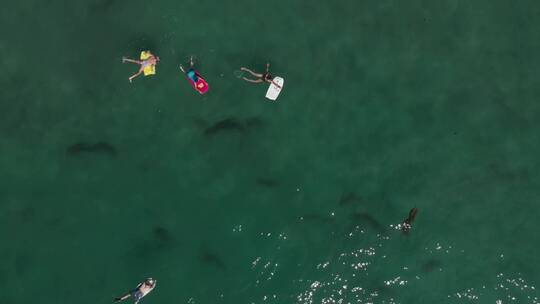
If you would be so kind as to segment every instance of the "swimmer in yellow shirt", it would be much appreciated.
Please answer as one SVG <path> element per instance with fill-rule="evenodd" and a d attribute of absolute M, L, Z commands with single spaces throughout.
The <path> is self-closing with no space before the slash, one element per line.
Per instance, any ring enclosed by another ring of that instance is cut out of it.
<path fill-rule="evenodd" d="M 149 52 L 146 52 L 148 55 L 147 59 L 139 60 L 130 59 L 126 57 L 123 57 L 122 60 L 123 63 L 127 62 L 134 63 L 140 65 L 140 67 L 139 71 L 135 74 L 129 77 L 130 84 L 132 81 L 132 79 L 138 76 L 144 72 L 147 67 L 155 66 L 160 61 L 159 57 L 155 56 Z M 141 56 L 142 58 L 142 53 Z"/>

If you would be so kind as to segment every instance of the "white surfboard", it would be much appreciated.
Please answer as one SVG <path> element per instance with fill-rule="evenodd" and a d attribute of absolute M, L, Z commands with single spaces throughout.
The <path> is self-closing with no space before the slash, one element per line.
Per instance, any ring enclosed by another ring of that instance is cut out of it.
<path fill-rule="evenodd" d="M 271 99 L 269 100 L 275 101 L 279 95 L 283 87 L 284 81 L 284 79 L 280 77 L 274 77 L 272 81 L 274 82 L 270 84 L 266 94 L 266 98 Z"/>

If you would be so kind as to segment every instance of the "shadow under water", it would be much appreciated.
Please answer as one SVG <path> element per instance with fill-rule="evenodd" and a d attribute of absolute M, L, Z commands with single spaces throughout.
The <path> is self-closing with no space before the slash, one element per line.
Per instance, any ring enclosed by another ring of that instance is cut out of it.
<path fill-rule="evenodd" d="M 242 133 L 259 127 L 263 125 L 263 121 L 257 117 L 253 117 L 242 120 L 232 117 L 231 118 L 227 118 L 214 123 L 209 127 L 204 128 L 204 134 L 207 136 L 212 136 L 218 134 L 222 132 L 229 131 L 241 132 Z"/>
<path fill-rule="evenodd" d="M 169 230 L 164 227 L 158 225 L 153 227 L 151 231 L 151 238 L 146 238 L 137 240 L 134 244 L 132 249 L 128 251 L 128 254 L 142 260 L 146 260 L 157 256 L 164 253 L 174 250 L 177 244 L 173 236 Z"/>
<path fill-rule="evenodd" d="M 305 221 L 313 221 L 321 223 L 333 223 L 335 222 L 335 218 L 333 217 L 316 214 L 310 213 L 312 214 L 306 214 L 300 217 L 300 221 L 304 220 Z"/>
<path fill-rule="evenodd" d="M 98 154 L 107 155 L 111 157 L 116 157 L 117 153 L 116 148 L 112 145 L 108 143 L 104 142 L 98 142 L 93 144 L 85 143 L 77 143 L 70 146 L 66 149 L 67 155 L 72 156 L 78 156 L 85 153 Z"/>
<path fill-rule="evenodd" d="M 170 242 L 173 240 L 171 235 L 169 231 L 165 228 L 160 226 L 157 226 L 153 228 L 153 234 L 155 239 L 160 242 Z"/>
<path fill-rule="evenodd" d="M 198 257 L 201 262 L 207 265 L 209 265 L 219 269 L 224 270 L 226 269 L 226 266 L 222 259 L 216 254 L 205 248 L 201 248 L 200 252 Z"/>
<path fill-rule="evenodd" d="M 215 123 L 211 126 L 207 128 L 204 130 L 204 134 L 208 136 L 214 135 L 220 132 L 227 131 L 237 131 L 241 132 L 245 131 L 245 127 L 241 122 L 234 118 L 228 118 L 223 120 L 222 120 Z"/>
<path fill-rule="evenodd" d="M 361 212 L 356 212 L 350 215 L 355 224 L 357 224 L 362 227 L 367 227 L 372 229 L 380 233 L 383 233 L 387 231 L 386 227 L 383 225 L 372 216 L 367 213 Z"/>
<path fill-rule="evenodd" d="M 435 259 L 429 259 L 421 265 L 421 270 L 425 273 L 431 272 L 437 269 L 441 268 L 442 264 L 443 263 L 439 260 Z"/>
<path fill-rule="evenodd" d="M 116 0 L 96 0 L 89 3 L 88 7 L 89 11 L 97 13 L 101 13 L 109 11 L 116 3 Z"/>
<path fill-rule="evenodd" d="M 271 188 L 279 186 L 280 183 L 277 180 L 268 178 L 256 178 L 256 182 L 258 185 Z"/>
<path fill-rule="evenodd" d="M 338 202 L 340 206 L 345 206 L 360 202 L 363 199 L 354 192 L 348 192 L 342 194 Z"/>

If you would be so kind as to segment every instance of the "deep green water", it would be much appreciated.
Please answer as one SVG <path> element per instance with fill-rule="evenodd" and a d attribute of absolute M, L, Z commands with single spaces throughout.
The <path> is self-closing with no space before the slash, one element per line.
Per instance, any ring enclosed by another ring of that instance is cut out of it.
<path fill-rule="evenodd" d="M 0 67 L 0 250 L 1 303 L 107 303 L 148 276 L 158 279 L 158 286 L 142 303 L 236 304 L 461 303 L 538 303 L 540 274 L 538 219 L 540 212 L 540 79 L 540 4 L 536 1 L 465 0 L 447 1 L 177 1 L 52 1 L 24 0 L 1 4 Z M 261 71 L 269 60 L 274 74 L 285 77 L 285 86 L 276 104 L 265 101 L 266 86 L 247 84 L 236 77 L 242 65 Z M 121 63 L 122 56 L 134 57 L 147 48 L 161 57 L 156 76 L 126 81 L 138 67 Z M 210 83 L 210 93 L 198 96 L 176 68 L 194 54 L 198 69 Z M 105 142 L 116 148 L 116 156 L 100 152 L 71 155 L 65 152 L 73 144 Z M 244 129 L 205 134 L 206 129 L 226 118 L 236 119 Z M 420 211 L 408 237 L 394 229 L 414 206 Z"/>

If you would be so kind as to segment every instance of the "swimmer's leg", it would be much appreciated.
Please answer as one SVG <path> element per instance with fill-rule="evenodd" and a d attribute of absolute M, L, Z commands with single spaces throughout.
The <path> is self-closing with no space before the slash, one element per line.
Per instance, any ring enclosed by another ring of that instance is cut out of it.
<path fill-rule="evenodd" d="M 123 57 L 122 60 L 123 63 L 127 62 L 139 64 L 142 64 L 142 61 L 130 59 L 125 57 Z"/>
<path fill-rule="evenodd" d="M 246 78 L 247 77 L 243 77 L 242 76 L 243 80 L 254 83 L 260 83 L 263 81 L 260 79 L 254 80 Z"/>
<path fill-rule="evenodd" d="M 124 295 L 123 296 L 114 298 L 114 302 L 118 302 L 128 299 L 131 295 L 131 293 L 128 293 Z"/>
<path fill-rule="evenodd" d="M 138 76 L 142 73 L 143 73 L 144 69 L 142 67 L 137 73 L 129 77 L 130 84 L 132 81 L 132 79 Z"/>
<path fill-rule="evenodd" d="M 263 77 L 263 75 L 262 74 L 256 73 L 244 67 L 241 67 L 240 70 L 248 72 L 252 75 L 259 78 Z"/>
<path fill-rule="evenodd" d="M 134 304 L 138 304 L 140 300 L 144 297 L 143 293 L 140 290 L 136 290 L 138 291 L 133 292 Z"/>

